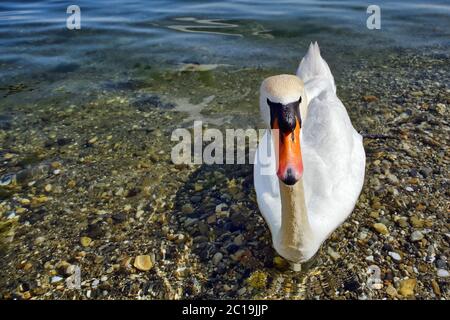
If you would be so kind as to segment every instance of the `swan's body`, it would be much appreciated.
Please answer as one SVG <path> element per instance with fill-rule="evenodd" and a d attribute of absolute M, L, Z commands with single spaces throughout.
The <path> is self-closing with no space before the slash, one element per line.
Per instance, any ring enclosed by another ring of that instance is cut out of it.
<path fill-rule="evenodd" d="M 303 101 L 299 105 L 301 117 L 299 138 L 301 147 L 300 158 L 303 164 L 303 173 L 292 186 L 280 181 L 280 176 L 277 170 L 276 148 L 267 115 L 265 98 L 269 104 L 274 99 L 281 103 L 288 103 L 299 97 L 292 93 L 292 97 L 286 97 L 290 92 L 277 92 L 273 87 L 286 89 L 286 84 L 279 85 L 275 82 L 284 77 L 295 82 L 294 76 L 275 76 L 271 83 L 262 85 L 260 106 L 263 117 L 269 125 L 259 145 L 255 156 L 254 169 L 254 181 L 259 208 L 270 229 L 274 247 L 279 254 L 288 260 L 297 263 L 305 262 L 313 256 L 327 238 L 352 212 L 363 185 L 365 168 L 365 154 L 361 137 L 353 127 L 344 106 L 337 96 L 333 77 L 327 64 L 320 56 L 319 48 L 317 44 L 311 45 L 306 55 L 302 60 L 296 74 L 304 82 Z"/>

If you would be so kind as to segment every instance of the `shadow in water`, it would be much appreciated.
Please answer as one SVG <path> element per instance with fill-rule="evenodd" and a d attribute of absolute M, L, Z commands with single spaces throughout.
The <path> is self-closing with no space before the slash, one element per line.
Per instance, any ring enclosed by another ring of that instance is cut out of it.
<path fill-rule="evenodd" d="M 300 288 L 298 294 L 305 298 L 314 296 L 315 287 L 325 285 L 320 283 L 313 277 L 311 281 L 305 278 L 309 276 L 313 270 L 322 264 L 322 255 L 320 250 L 313 259 L 303 265 L 300 272 L 289 271 L 289 264 L 284 260 L 279 258 L 273 248 L 270 232 L 258 209 L 253 183 L 253 165 L 201 165 L 191 174 L 185 184 L 176 194 L 174 214 L 180 229 L 192 238 L 192 253 L 197 256 L 203 272 L 202 276 L 206 281 L 201 295 L 188 295 L 192 298 L 209 298 L 207 292 L 213 292 L 212 297 L 217 297 L 221 292 L 214 292 L 225 283 L 235 285 L 239 288 L 249 287 L 249 280 L 254 272 L 262 272 L 267 275 L 263 290 L 255 290 L 242 296 L 235 292 L 230 292 L 229 298 L 238 297 L 252 298 L 265 297 L 279 297 L 278 284 L 282 287 L 289 286 L 289 282 L 299 286 L 307 280 L 306 291 Z"/>
<path fill-rule="evenodd" d="M 208 272 L 204 276 L 208 279 L 205 289 L 209 289 L 222 280 L 227 279 L 232 271 L 236 279 L 246 279 L 253 271 L 263 268 L 271 268 L 275 252 L 272 248 L 271 243 L 270 233 L 259 213 L 253 186 L 253 165 L 201 165 L 194 171 L 181 189 L 177 192 L 175 202 L 175 216 L 181 229 L 191 237 L 193 242 L 192 251 Z"/>

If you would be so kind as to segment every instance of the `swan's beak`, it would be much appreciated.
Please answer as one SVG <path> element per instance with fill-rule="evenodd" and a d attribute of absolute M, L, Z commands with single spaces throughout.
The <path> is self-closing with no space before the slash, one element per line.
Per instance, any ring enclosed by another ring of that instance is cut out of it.
<path fill-rule="evenodd" d="M 290 131 L 280 130 L 278 119 L 275 119 L 273 125 L 273 129 L 279 129 L 275 130 L 274 138 L 276 146 L 278 141 L 278 145 L 275 149 L 278 151 L 277 160 L 277 175 L 280 180 L 287 185 L 293 185 L 302 177 L 303 171 L 303 167 L 300 142 L 300 125 L 298 119 L 294 120 L 296 121 L 294 130 Z"/>

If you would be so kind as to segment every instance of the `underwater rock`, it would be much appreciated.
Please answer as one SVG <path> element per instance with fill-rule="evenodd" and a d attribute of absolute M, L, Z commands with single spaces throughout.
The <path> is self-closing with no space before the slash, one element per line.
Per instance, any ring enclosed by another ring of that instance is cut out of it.
<path fill-rule="evenodd" d="M 56 73 L 66 73 L 75 71 L 79 69 L 80 67 L 80 65 L 75 63 L 61 63 L 49 71 Z"/>
<path fill-rule="evenodd" d="M 397 262 L 401 261 L 401 257 L 398 253 L 390 251 L 388 254 L 393 260 Z"/>
<path fill-rule="evenodd" d="M 149 255 L 138 255 L 140 256 L 136 256 L 136 257 L 133 264 L 136 269 L 143 271 L 149 271 L 153 266 L 153 264 Z"/>
<path fill-rule="evenodd" d="M 373 228 L 379 233 L 385 235 L 389 234 L 389 232 L 386 226 L 382 223 L 375 223 L 374 225 L 373 223 Z"/>
<path fill-rule="evenodd" d="M 12 117 L 5 115 L 0 115 L 0 130 L 6 130 L 4 131 L 11 130 L 12 128 Z"/>
<path fill-rule="evenodd" d="M 155 95 L 148 95 L 150 96 L 145 96 L 139 97 L 132 102 L 132 106 L 136 108 L 140 111 L 145 112 L 156 108 L 157 109 L 169 110 L 175 108 L 175 104 L 171 103 L 167 103 L 163 102 L 159 96 Z"/>
<path fill-rule="evenodd" d="M 414 290 L 416 286 L 417 281 L 414 279 L 407 279 L 400 282 L 399 291 L 398 289 L 399 294 L 400 294 L 405 297 L 409 297 L 414 295 Z"/>
<path fill-rule="evenodd" d="M 449 271 L 448 271 L 444 269 L 438 269 L 437 272 L 437 276 L 442 278 L 446 278 L 450 277 L 450 275 Z"/>
<path fill-rule="evenodd" d="M 120 91 L 131 91 L 139 89 L 145 87 L 145 82 L 140 80 L 128 79 L 129 80 L 113 82 L 115 81 L 108 81 L 103 84 L 103 88 L 107 90 L 111 90 L 115 91 L 119 90 Z"/>
<path fill-rule="evenodd" d="M 0 178 L 0 187 L 3 186 L 7 186 L 11 184 L 12 184 L 15 179 L 15 174 L 9 173 L 4 175 Z"/>
<path fill-rule="evenodd" d="M 222 259 L 223 258 L 223 254 L 220 252 L 216 252 L 218 253 L 215 253 L 212 259 L 212 263 L 215 265 L 219 264 L 219 263 Z"/>
<path fill-rule="evenodd" d="M 422 240 L 424 237 L 424 235 L 419 231 L 414 231 L 411 235 L 411 241 L 415 242 L 418 241 Z"/>
<path fill-rule="evenodd" d="M 214 70 L 220 66 L 226 66 L 228 65 L 220 64 L 208 64 L 190 63 L 184 63 L 186 64 L 182 64 L 178 70 L 182 72 L 202 72 Z"/>
<path fill-rule="evenodd" d="M 258 270 L 258 271 L 253 272 L 247 280 L 248 285 L 253 288 L 256 289 L 263 289 L 266 287 L 267 283 L 267 277 L 268 277 L 267 273 Z"/>
<path fill-rule="evenodd" d="M 92 239 L 89 237 L 85 236 L 80 238 L 80 242 L 83 247 L 90 247 L 88 246 L 92 243 Z"/>

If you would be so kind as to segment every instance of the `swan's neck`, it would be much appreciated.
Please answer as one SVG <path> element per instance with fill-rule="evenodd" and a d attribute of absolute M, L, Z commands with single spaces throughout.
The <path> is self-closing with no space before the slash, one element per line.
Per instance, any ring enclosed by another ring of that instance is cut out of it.
<path fill-rule="evenodd" d="M 313 239 L 313 235 L 308 217 L 303 185 L 303 179 L 300 179 L 294 186 L 288 186 L 280 182 L 281 208 L 282 208 L 281 225 L 278 235 L 278 250 L 281 255 L 290 261 L 299 262 L 305 261 L 310 258 L 308 253 Z"/>

